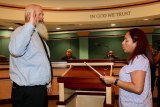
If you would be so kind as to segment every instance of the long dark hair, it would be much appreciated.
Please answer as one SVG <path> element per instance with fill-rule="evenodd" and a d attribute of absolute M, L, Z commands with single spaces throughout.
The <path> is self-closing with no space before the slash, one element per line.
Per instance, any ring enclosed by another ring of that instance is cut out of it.
<path fill-rule="evenodd" d="M 134 51 L 131 55 L 129 59 L 129 61 L 133 62 L 133 61 L 136 56 L 142 54 L 140 55 L 145 55 L 148 59 L 151 65 L 152 63 L 153 65 L 153 61 L 152 54 L 149 49 L 149 43 L 145 34 L 143 31 L 137 28 L 133 28 L 135 29 L 132 29 L 128 31 L 133 41 L 133 42 L 137 42 L 137 46 L 136 46 Z"/>

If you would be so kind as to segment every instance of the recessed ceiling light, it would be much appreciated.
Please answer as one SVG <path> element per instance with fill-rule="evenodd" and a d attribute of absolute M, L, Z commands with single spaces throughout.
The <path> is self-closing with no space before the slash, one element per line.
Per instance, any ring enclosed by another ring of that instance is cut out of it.
<path fill-rule="evenodd" d="M 13 27 L 9 27 L 10 31 L 11 30 L 15 29 Z"/>
<path fill-rule="evenodd" d="M 114 24 L 111 24 L 112 27 L 117 25 L 113 23 Z"/>
<path fill-rule="evenodd" d="M 150 20 L 148 19 L 142 19 L 145 20 Z"/>
<path fill-rule="evenodd" d="M 55 29 L 59 30 L 62 29 L 58 27 Z"/>

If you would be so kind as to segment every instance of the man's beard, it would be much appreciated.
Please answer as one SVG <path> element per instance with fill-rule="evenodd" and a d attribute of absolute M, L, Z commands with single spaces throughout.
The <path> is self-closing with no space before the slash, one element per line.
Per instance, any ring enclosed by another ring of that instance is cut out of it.
<path fill-rule="evenodd" d="M 36 28 L 40 35 L 44 40 L 48 40 L 48 32 L 46 27 L 43 22 L 41 22 L 37 24 L 36 27 Z"/>

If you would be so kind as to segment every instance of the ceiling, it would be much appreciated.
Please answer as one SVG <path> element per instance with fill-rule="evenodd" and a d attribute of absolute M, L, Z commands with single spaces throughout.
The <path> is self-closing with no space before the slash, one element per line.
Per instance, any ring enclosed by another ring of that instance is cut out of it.
<path fill-rule="evenodd" d="M 32 3 L 33 4 L 34 3 L 42 5 L 45 11 L 68 12 L 68 11 L 72 12 L 89 11 L 93 11 L 98 10 L 96 11 L 104 10 L 108 10 L 115 9 L 123 7 L 139 5 L 144 5 L 155 2 L 159 4 L 159 0 L 120 0 L 123 2 L 119 3 L 117 1 L 111 0 L 87 0 L 83 1 L 67 0 L 2 0 L 4 1 L 0 1 L 0 9 L 2 8 L 17 9 L 21 10 L 25 8 L 25 6 Z M 46 22 L 47 28 L 50 33 L 56 32 L 73 31 L 95 30 L 104 29 L 123 29 L 133 27 L 139 27 L 156 28 L 160 28 L 160 15 L 158 15 L 153 17 L 151 16 L 140 18 L 135 19 L 131 20 L 127 20 L 123 21 L 124 20 L 116 21 L 104 21 L 106 20 L 99 21 L 95 21 L 67 22 L 56 22 L 58 23 L 52 22 Z M 22 20 L 15 20 L 16 19 L 16 15 L 14 20 L 11 19 L 4 19 L 0 18 L 0 29 L 4 29 L 8 31 L 9 27 L 13 27 L 14 29 L 19 26 L 24 24 L 24 21 Z M 115 26 L 111 26 L 112 23 L 116 24 Z M 58 30 L 55 28 L 59 27 L 62 28 Z M 144 19 L 148 19 L 149 20 L 144 20 Z M 63 19 L 66 20 L 68 19 Z M 54 3 L 54 7 L 53 5 Z"/>

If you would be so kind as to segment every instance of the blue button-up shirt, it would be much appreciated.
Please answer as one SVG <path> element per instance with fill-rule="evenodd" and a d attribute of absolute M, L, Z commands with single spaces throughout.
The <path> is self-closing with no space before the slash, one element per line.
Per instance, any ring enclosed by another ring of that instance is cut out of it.
<path fill-rule="evenodd" d="M 26 23 L 26 24 L 22 26 L 17 28 L 12 34 L 11 36 L 11 40 L 9 44 L 10 58 L 10 76 L 11 80 L 17 83 L 18 85 L 23 86 L 24 86 L 44 85 L 50 82 L 51 78 L 50 66 L 45 50 L 41 40 L 34 26 L 30 23 Z M 48 54 L 49 52 L 49 50 L 47 46 Z M 46 44 L 44 45 L 48 46 Z"/>

